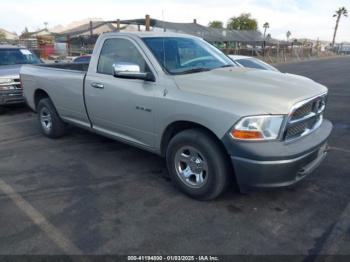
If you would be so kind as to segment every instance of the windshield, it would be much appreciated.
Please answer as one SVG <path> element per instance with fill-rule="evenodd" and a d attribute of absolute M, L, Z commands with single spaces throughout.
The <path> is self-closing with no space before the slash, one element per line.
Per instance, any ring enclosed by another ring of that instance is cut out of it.
<path fill-rule="evenodd" d="M 0 65 L 6 65 L 27 64 L 37 64 L 42 62 L 40 60 L 37 56 L 26 49 L 0 49 Z"/>
<path fill-rule="evenodd" d="M 158 61 L 167 72 L 171 74 L 182 74 L 199 72 L 212 70 L 213 69 L 223 67 L 235 66 L 235 64 L 225 55 L 220 51 L 208 43 L 200 39 L 180 37 L 148 37 L 142 39 L 154 55 Z"/>

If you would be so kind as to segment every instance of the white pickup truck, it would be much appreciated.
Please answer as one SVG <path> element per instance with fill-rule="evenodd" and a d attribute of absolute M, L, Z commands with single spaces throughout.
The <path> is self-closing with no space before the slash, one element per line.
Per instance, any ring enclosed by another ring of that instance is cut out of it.
<path fill-rule="evenodd" d="M 327 88 L 305 77 L 275 72 L 237 67 L 226 55 L 200 38 L 179 34 L 157 33 L 107 33 L 99 37 L 89 64 L 58 64 L 21 67 L 21 78 L 26 100 L 29 106 L 38 113 L 38 120 L 44 134 L 52 138 L 58 138 L 65 134 L 67 124 L 79 126 L 108 137 L 128 143 L 165 157 L 172 181 L 180 190 L 197 199 L 207 200 L 216 198 L 230 185 L 236 183 L 241 191 L 245 192 L 251 189 L 290 186 L 301 180 L 318 166 L 327 154 L 327 141 L 332 129 L 332 124 L 323 118 L 327 97 Z"/>

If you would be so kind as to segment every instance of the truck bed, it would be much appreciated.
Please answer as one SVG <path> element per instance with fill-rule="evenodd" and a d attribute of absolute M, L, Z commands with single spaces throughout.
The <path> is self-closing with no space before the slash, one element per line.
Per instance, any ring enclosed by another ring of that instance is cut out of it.
<path fill-rule="evenodd" d="M 35 95 L 38 89 L 44 91 L 50 98 L 53 102 L 60 116 L 68 121 L 72 121 L 77 122 L 82 125 L 89 126 L 89 122 L 85 108 L 84 93 L 84 82 L 88 64 L 68 63 L 60 64 L 55 64 L 26 65 L 21 68 L 20 74 L 25 97 L 29 106 L 34 110 L 36 110 L 36 106 Z"/>
<path fill-rule="evenodd" d="M 87 72 L 89 64 L 90 63 L 54 63 L 50 64 L 42 64 L 36 65 L 42 67 L 43 67 L 60 69 L 78 71 Z"/>

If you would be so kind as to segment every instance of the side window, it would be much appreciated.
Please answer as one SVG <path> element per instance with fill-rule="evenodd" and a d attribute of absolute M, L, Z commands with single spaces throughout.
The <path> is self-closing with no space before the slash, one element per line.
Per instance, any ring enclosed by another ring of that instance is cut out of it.
<path fill-rule="evenodd" d="M 120 62 L 124 62 L 133 63 L 139 65 L 141 72 L 149 71 L 146 63 L 144 59 L 134 44 L 130 41 L 126 39 L 118 38 L 108 39 L 104 42 L 100 55 L 97 68 L 97 72 L 104 74 L 113 75 L 113 64 Z"/>

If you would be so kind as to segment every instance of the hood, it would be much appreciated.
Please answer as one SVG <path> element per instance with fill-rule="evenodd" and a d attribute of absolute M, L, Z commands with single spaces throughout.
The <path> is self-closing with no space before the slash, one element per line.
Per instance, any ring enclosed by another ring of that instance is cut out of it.
<path fill-rule="evenodd" d="M 19 76 L 20 69 L 22 65 L 10 65 L 6 66 L 0 66 L 0 77 L 13 76 L 18 76 L 17 78 L 19 78 Z"/>
<path fill-rule="evenodd" d="M 248 106 L 258 107 L 262 109 L 261 113 L 272 114 L 288 114 L 292 106 L 296 103 L 305 99 L 327 92 L 327 88 L 305 77 L 264 70 L 259 70 L 244 68 L 221 68 L 205 72 L 182 75 L 178 75 L 174 77 L 177 84 L 180 89 L 186 91 L 224 99 L 229 101 Z"/>

